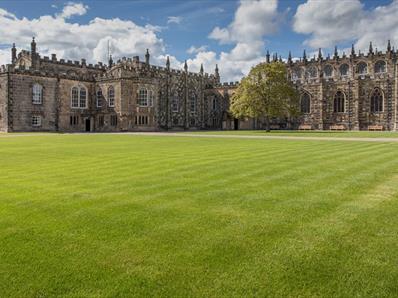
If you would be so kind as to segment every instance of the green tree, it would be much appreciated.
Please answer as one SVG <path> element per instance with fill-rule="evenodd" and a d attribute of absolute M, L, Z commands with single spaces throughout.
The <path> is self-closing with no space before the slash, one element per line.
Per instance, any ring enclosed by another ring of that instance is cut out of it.
<path fill-rule="evenodd" d="M 286 66 L 280 62 L 273 62 L 271 63 L 261 63 L 251 69 L 247 77 L 243 78 L 236 91 L 232 97 L 231 102 L 230 111 L 234 117 L 239 118 L 247 117 L 256 118 L 264 118 L 266 126 L 266 130 L 270 132 L 270 119 L 273 117 L 291 117 L 298 114 L 298 93 L 288 78 Z"/>

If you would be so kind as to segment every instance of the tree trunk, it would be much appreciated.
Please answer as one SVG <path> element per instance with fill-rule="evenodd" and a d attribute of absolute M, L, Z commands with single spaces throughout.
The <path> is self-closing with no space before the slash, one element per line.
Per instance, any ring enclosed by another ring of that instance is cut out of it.
<path fill-rule="evenodd" d="M 270 126 L 270 120 L 268 115 L 265 116 L 266 131 L 266 132 L 270 132 L 271 131 Z"/>

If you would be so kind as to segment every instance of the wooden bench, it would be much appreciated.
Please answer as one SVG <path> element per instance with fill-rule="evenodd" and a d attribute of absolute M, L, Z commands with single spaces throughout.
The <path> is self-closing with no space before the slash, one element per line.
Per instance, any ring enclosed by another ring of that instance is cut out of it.
<path fill-rule="evenodd" d="M 303 124 L 301 125 L 300 125 L 298 129 L 301 130 L 312 130 L 312 126 L 311 125 Z"/>
<path fill-rule="evenodd" d="M 369 125 L 368 128 L 369 131 L 383 131 L 384 129 L 385 128 L 381 125 Z"/>
<path fill-rule="evenodd" d="M 337 130 L 341 131 L 342 130 L 346 130 L 346 127 L 343 125 L 331 125 L 330 128 L 330 130 Z"/>

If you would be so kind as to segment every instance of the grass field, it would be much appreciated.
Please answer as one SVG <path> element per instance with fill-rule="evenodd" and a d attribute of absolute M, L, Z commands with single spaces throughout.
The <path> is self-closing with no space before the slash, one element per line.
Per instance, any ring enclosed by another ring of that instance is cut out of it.
<path fill-rule="evenodd" d="M 55 296 L 78 297 L 124 297 L 128 296 L 157 297 L 228 297 L 339 296 L 398 297 L 398 144 L 385 142 L 375 143 L 357 142 L 236 139 L 118 135 L 48 135 L 44 136 L 1 136 L 0 141 L 0 297 L 42 297 Z"/>

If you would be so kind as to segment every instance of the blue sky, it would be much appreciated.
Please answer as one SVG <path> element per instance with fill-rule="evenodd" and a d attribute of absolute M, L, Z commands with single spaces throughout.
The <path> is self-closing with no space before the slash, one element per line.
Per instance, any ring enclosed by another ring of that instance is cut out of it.
<path fill-rule="evenodd" d="M 179 68 L 186 59 L 191 70 L 197 71 L 202 62 L 205 66 L 205 71 L 212 72 L 216 62 L 220 65 L 222 78 L 226 80 L 236 80 L 246 74 L 250 67 L 264 59 L 266 49 L 286 57 L 290 49 L 293 56 L 300 57 L 305 48 L 309 54 L 317 52 L 318 47 L 322 47 L 324 54 L 332 52 L 335 44 L 343 51 L 349 49 L 353 42 L 358 49 L 365 51 L 370 39 L 382 50 L 388 39 L 398 43 L 398 2 L 391 0 L 370 1 L 348 0 L 335 1 L 321 0 L 282 1 L 270 0 L 237 1 L 229 0 L 168 1 L 164 0 L 132 1 L 55 1 L 15 0 L 13 1 L 0 1 L 0 37 L 0 63 L 8 63 L 10 44 L 15 41 L 18 48 L 28 47 L 31 35 L 35 35 L 40 49 L 43 54 L 54 52 L 60 57 L 71 59 L 87 58 L 89 61 L 106 60 L 106 40 L 110 39 L 114 56 L 144 55 L 145 48 L 149 48 L 152 54 L 154 64 L 163 64 L 166 56 L 171 55 L 173 66 Z"/>

